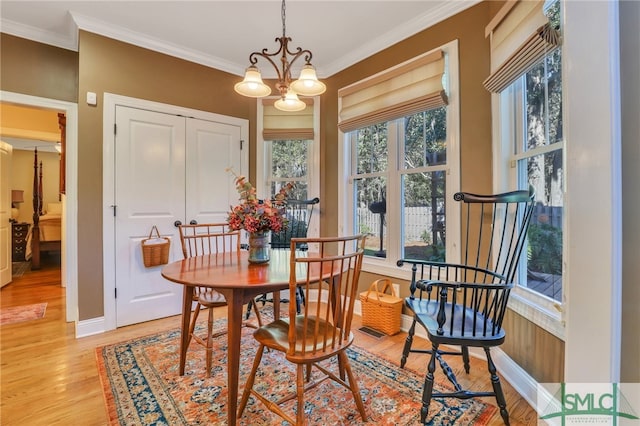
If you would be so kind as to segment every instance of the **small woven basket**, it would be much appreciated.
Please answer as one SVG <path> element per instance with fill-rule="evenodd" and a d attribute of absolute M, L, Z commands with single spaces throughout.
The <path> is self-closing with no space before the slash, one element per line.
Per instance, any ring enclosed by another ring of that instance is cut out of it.
<path fill-rule="evenodd" d="M 143 256 L 143 262 L 145 267 L 150 267 L 167 264 L 169 255 L 170 241 L 169 237 L 161 237 L 156 226 L 154 225 L 147 239 L 143 239 L 141 243 Z M 155 236 L 153 235 L 155 231 Z"/>
<path fill-rule="evenodd" d="M 360 298 L 362 309 L 362 322 L 363 326 L 369 327 L 390 335 L 400 332 L 402 305 L 402 299 L 396 295 L 389 279 L 380 279 L 373 282 L 368 291 L 360 293 Z M 378 290 L 378 285 L 384 283 L 382 290 Z M 391 289 L 391 294 L 386 294 L 387 287 Z"/>

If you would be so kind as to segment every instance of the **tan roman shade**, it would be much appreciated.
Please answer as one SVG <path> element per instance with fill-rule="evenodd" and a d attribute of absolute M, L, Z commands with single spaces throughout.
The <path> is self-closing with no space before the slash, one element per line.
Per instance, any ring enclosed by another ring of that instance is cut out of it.
<path fill-rule="evenodd" d="M 339 127 L 344 133 L 366 126 L 395 119 L 426 110 L 443 106 L 447 104 L 447 98 L 442 82 L 445 66 L 444 52 L 438 50 L 375 75 L 369 78 L 339 90 L 338 94 L 340 107 L 339 118 Z"/>
<path fill-rule="evenodd" d="M 491 37 L 491 74 L 484 82 L 485 87 L 494 94 L 503 90 L 542 59 L 545 55 L 560 44 L 560 36 L 558 31 L 552 28 L 543 12 L 543 1 L 532 1 L 508 0 L 486 28 L 485 35 Z"/>
<path fill-rule="evenodd" d="M 314 138 L 313 115 L 314 111 L 313 104 L 313 99 L 306 98 L 302 100 L 308 105 L 304 110 L 296 112 L 287 112 L 279 110 L 274 107 L 274 102 L 278 99 L 263 99 L 263 140 L 305 140 Z"/>

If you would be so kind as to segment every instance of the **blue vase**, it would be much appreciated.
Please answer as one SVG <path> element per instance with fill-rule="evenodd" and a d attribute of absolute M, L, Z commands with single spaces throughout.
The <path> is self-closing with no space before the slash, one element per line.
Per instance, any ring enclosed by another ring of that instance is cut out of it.
<path fill-rule="evenodd" d="M 270 231 L 264 231 L 260 232 L 249 233 L 249 262 L 257 264 L 269 262 L 270 258 L 270 252 L 269 237 Z"/>

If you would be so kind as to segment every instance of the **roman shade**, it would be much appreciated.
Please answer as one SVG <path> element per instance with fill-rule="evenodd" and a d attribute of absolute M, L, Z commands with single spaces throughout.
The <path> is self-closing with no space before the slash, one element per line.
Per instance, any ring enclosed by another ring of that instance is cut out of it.
<path fill-rule="evenodd" d="M 548 53 L 560 44 L 560 34 L 549 22 L 543 11 L 543 1 L 530 1 L 508 0 L 485 29 L 485 36 L 490 36 L 491 48 L 491 74 L 484 82 L 485 88 L 491 92 L 498 93 L 507 87 L 542 59 Z"/>
<path fill-rule="evenodd" d="M 263 109 L 263 140 L 306 140 L 314 138 L 314 116 L 313 99 L 306 98 L 301 100 L 307 104 L 306 109 L 296 112 L 287 112 L 276 109 L 274 104 L 277 99 L 262 99 Z"/>
<path fill-rule="evenodd" d="M 404 63 L 346 87 L 338 90 L 339 104 L 339 127 L 341 131 L 347 132 L 366 126 L 399 118 L 419 112 L 446 105 L 447 99 L 443 84 L 443 76 L 445 72 L 445 56 L 443 50 L 438 50 Z"/>

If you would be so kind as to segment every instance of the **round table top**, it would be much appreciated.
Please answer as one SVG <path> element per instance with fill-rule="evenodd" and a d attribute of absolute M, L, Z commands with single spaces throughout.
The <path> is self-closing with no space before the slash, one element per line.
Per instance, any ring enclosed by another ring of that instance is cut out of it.
<path fill-rule="evenodd" d="M 276 287 L 286 288 L 289 282 L 290 268 L 290 250 L 271 250 L 270 262 L 261 264 L 253 264 L 248 261 L 248 252 L 244 251 L 229 253 L 197 256 L 176 261 L 164 266 L 161 273 L 163 277 L 175 283 L 205 287 L 234 289 L 249 286 L 266 290 Z M 311 265 L 310 279 L 319 279 L 319 265 Z M 306 279 L 306 271 L 307 265 L 299 264 L 298 278 Z"/>

